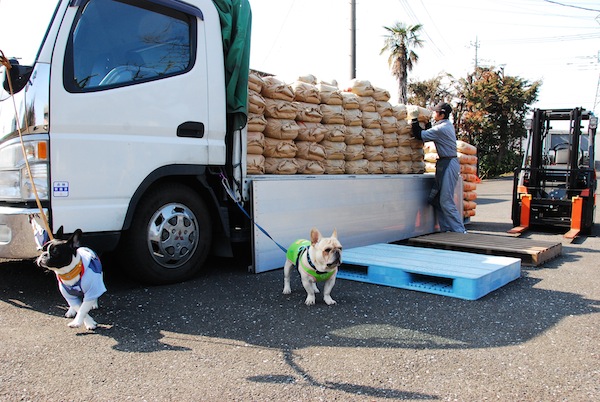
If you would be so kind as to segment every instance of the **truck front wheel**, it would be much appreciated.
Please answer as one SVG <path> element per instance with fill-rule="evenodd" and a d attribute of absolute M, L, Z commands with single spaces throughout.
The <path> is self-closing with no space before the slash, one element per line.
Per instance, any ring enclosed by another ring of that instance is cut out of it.
<path fill-rule="evenodd" d="M 121 253 L 126 261 L 128 270 L 136 280 L 152 284 L 166 284 L 184 281 L 196 275 L 202 268 L 207 256 L 212 236 L 212 228 L 210 216 L 202 199 L 189 186 L 170 184 L 154 188 L 143 197 L 135 212 L 131 226 L 125 234 Z"/>

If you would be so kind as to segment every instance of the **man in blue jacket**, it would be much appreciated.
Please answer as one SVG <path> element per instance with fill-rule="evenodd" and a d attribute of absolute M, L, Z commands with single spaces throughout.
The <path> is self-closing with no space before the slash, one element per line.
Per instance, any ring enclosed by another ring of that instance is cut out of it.
<path fill-rule="evenodd" d="M 410 116 L 412 120 L 412 133 L 414 137 L 425 142 L 434 141 L 439 158 L 436 164 L 435 181 L 428 200 L 437 212 L 438 223 L 442 232 L 453 232 L 466 233 L 462 215 L 458 210 L 454 201 L 454 192 L 460 173 L 460 165 L 457 158 L 456 141 L 456 135 L 453 125 L 449 119 L 452 109 L 449 104 L 442 102 L 433 107 L 435 124 L 424 130 L 421 127 L 417 119 L 419 110 L 414 110 Z"/>

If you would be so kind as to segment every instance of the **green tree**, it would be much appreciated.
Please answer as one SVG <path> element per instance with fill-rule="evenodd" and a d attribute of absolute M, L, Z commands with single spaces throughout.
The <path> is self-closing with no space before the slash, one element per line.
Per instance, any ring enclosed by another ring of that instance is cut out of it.
<path fill-rule="evenodd" d="M 457 93 L 459 100 L 455 113 L 455 124 L 458 129 L 458 135 L 478 148 L 478 163 L 481 178 L 496 177 L 504 173 L 512 171 L 519 165 L 522 139 L 526 136 L 524 120 L 530 105 L 537 100 L 538 92 L 541 85 L 540 81 L 530 82 L 521 78 L 505 75 L 503 69 L 491 68 L 478 68 L 466 78 L 459 81 Z"/>
<path fill-rule="evenodd" d="M 410 81 L 408 85 L 408 104 L 421 106 L 424 107 L 430 107 L 442 101 L 451 102 L 455 95 L 455 80 L 451 74 L 442 73 L 432 79 L 421 81 Z"/>
<path fill-rule="evenodd" d="M 395 25 L 382 27 L 388 32 L 385 38 L 384 46 L 379 53 L 389 52 L 388 63 L 391 69 L 393 76 L 398 80 L 398 102 L 401 104 L 407 104 L 407 99 L 408 73 L 418 61 L 418 55 L 414 52 L 413 48 L 423 46 L 424 41 L 418 37 L 422 24 L 412 25 L 408 25 L 398 22 Z"/>

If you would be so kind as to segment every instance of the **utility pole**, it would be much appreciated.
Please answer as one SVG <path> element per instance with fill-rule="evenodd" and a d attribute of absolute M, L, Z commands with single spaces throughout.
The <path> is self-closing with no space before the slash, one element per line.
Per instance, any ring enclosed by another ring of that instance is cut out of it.
<path fill-rule="evenodd" d="M 471 44 L 475 49 L 475 54 L 474 63 L 475 71 L 478 67 L 478 50 L 480 46 L 478 41 L 478 37 L 476 35 L 476 38 L 475 43 L 471 42 Z"/>
<path fill-rule="evenodd" d="M 350 18 L 351 24 L 351 33 L 350 54 L 351 61 L 350 66 L 350 79 L 356 78 L 356 0 L 351 0 L 351 14 Z"/>

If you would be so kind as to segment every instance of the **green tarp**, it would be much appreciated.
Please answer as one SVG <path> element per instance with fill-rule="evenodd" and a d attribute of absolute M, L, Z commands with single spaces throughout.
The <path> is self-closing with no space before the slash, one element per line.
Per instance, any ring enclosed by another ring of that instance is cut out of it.
<path fill-rule="evenodd" d="M 248 79 L 250 51 L 251 27 L 251 10 L 248 0 L 213 0 L 220 16 L 224 54 L 228 123 L 228 130 L 238 130 L 244 127 L 247 122 Z"/>

